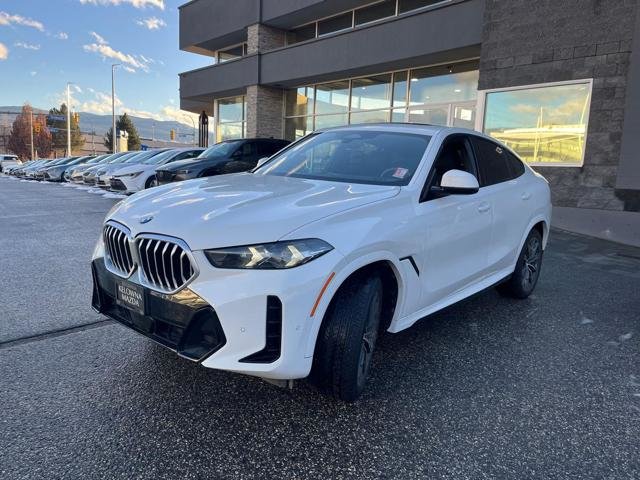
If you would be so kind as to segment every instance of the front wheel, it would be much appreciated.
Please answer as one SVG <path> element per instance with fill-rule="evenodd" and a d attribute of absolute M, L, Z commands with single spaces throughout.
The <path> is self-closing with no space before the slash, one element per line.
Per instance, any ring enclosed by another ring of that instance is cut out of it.
<path fill-rule="evenodd" d="M 382 311 L 382 281 L 378 276 L 351 280 L 338 291 L 323 321 L 318 337 L 311 376 L 311 380 L 322 389 L 330 392 L 337 398 L 347 402 L 353 402 L 359 397 L 364 389 L 377 339 Z"/>
<path fill-rule="evenodd" d="M 145 189 L 146 189 L 158 186 L 157 178 L 156 175 L 152 175 L 145 183 Z"/>
<path fill-rule="evenodd" d="M 538 281 L 542 262 L 543 251 L 542 248 L 542 235 L 534 228 L 529 234 L 525 242 L 518 258 L 514 272 L 509 279 L 498 287 L 500 293 L 519 299 L 525 299 L 532 293 Z"/>

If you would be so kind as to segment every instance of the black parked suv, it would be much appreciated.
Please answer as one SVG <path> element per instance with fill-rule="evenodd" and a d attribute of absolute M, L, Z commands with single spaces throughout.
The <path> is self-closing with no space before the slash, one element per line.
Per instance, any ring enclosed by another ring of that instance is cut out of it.
<path fill-rule="evenodd" d="M 173 162 L 156 169 L 156 175 L 158 185 L 201 177 L 248 171 L 256 167 L 258 160 L 269 157 L 289 144 L 287 140 L 269 138 L 267 139 L 243 139 L 223 141 L 207 149 L 197 158 L 188 160 Z"/>

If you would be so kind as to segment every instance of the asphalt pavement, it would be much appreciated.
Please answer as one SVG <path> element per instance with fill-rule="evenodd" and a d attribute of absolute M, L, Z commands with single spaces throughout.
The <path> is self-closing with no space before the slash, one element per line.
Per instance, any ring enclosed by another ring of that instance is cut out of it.
<path fill-rule="evenodd" d="M 523 301 L 504 299 L 492 289 L 423 320 L 405 332 L 381 337 L 368 387 L 361 400 L 350 406 L 324 396 L 302 381 L 291 392 L 243 375 L 204 369 L 91 311 L 89 258 L 104 216 L 115 200 L 71 187 L 17 181 L 0 175 L 0 479 L 129 479 L 306 478 L 471 479 L 493 478 L 640 479 L 640 250 L 554 230 L 544 260 L 540 282 L 533 296 Z"/>

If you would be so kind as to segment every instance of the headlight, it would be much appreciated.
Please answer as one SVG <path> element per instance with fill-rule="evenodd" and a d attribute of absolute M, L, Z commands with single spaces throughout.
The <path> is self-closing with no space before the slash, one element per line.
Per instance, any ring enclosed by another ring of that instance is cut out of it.
<path fill-rule="evenodd" d="M 300 266 L 332 250 L 332 246 L 323 240 L 317 239 L 304 239 L 300 240 L 285 241 L 246 246 L 232 247 L 210 250 L 206 250 L 205 254 L 212 265 L 217 268 L 236 269 L 285 269 Z"/>
<path fill-rule="evenodd" d="M 188 174 L 192 172 L 192 170 L 186 169 L 182 170 L 179 170 L 175 173 L 179 175 L 184 175 Z"/>
<path fill-rule="evenodd" d="M 100 170 L 95 173 L 97 174 L 95 175 L 100 176 L 106 173 L 106 171 L 102 170 Z"/>
<path fill-rule="evenodd" d="M 138 172 L 123 174 L 118 175 L 114 175 L 114 177 L 119 178 L 134 178 L 139 176 L 142 172 L 143 171 L 138 171 Z"/>

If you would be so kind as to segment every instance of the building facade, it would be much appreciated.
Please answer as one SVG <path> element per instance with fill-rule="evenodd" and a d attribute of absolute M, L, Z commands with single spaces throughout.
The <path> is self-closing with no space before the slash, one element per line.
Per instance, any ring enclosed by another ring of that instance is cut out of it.
<path fill-rule="evenodd" d="M 548 178 L 552 187 L 555 224 L 567 229 L 640 245 L 640 0 L 234 0 L 232 9 L 227 0 L 194 0 L 180 7 L 180 49 L 211 57 L 211 66 L 180 74 L 181 108 L 210 114 L 217 141 L 242 137 L 280 137 L 294 140 L 316 129 L 339 125 L 372 122 L 415 122 L 467 127 L 488 133 L 516 150 L 522 158 Z"/>

